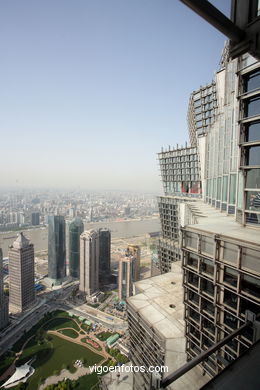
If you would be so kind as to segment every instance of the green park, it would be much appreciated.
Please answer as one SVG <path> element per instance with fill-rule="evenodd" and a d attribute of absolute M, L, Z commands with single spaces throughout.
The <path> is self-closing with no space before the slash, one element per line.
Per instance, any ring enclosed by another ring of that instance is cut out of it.
<path fill-rule="evenodd" d="M 75 380 L 65 380 L 64 375 L 59 373 L 63 370 L 68 370 L 65 372 L 74 373 L 79 369 L 75 363 L 79 359 L 82 363 L 81 369 L 97 364 L 108 365 L 114 365 L 118 362 L 125 363 L 128 359 L 117 350 L 114 351 L 105 347 L 104 341 L 112 334 L 108 332 L 104 332 L 95 338 L 95 336 L 89 335 L 90 327 L 88 322 L 62 311 L 56 311 L 48 314 L 18 340 L 8 352 L 1 356 L 0 365 L 0 387 L 8 378 L 5 377 L 9 370 L 11 376 L 14 371 L 14 367 L 18 367 L 30 361 L 35 371 L 32 376 L 27 379 L 26 383 L 21 383 L 9 389 L 13 390 L 35 390 L 45 383 L 46 379 L 52 376 L 56 377 L 58 383 L 40 387 L 49 390 L 63 389 L 64 390 L 72 389 L 83 390 L 87 389 L 98 390 L 98 375 L 95 373 L 90 374 L 87 369 L 85 374 L 77 377 Z"/>

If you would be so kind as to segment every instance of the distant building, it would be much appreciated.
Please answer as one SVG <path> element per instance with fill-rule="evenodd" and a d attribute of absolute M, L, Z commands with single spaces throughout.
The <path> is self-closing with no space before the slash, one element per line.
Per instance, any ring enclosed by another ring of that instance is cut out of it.
<path fill-rule="evenodd" d="M 137 281 L 139 279 L 135 279 L 138 274 L 138 267 L 139 269 L 137 257 L 132 256 L 129 254 L 128 256 L 122 257 L 119 259 L 118 274 L 118 296 L 120 300 L 124 300 L 129 297 L 133 295 L 133 282 Z"/>
<path fill-rule="evenodd" d="M 7 325 L 8 321 L 8 301 L 4 294 L 3 272 L 3 263 L 2 265 L 3 259 L 2 254 L 2 250 L 0 247 L 0 329 L 4 328 Z"/>
<path fill-rule="evenodd" d="M 9 249 L 9 304 L 11 312 L 22 312 L 32 306 L 35 300 L 34 275 L 34 247 L 22 233 L 19 233 L 17 238 Z"/>
<path fill-rule="evenodd" d="M 98 232 L 99 236 L 99 280 L 100 286 L 104 285 L 105 283 L 109 282 L 110 272 L 111 250 L 111 233 L 109 229 L 105 228 L 100 228 Z"/>
<path fill-rule="evenodd" d="M 40 223 L 40 213 L 38 212 L 33 212 L 31 215 L 31 222 L 32 226 L 38 226 Z"/>
<path fill-rule="evenodd" d="M 65 221 L 63 216 L 49 216 L 48 221 L 48 276 L 55 284 L 62 282 L 66 275 L 66 257 L 65 234 Z"/>
<path fill-rule="evenodd" d="M 75 216 L 75 209 L 74 208 L 70 208 L 69 211 L 69 218 L 74 218 Z"/>
<path fill-rule="evenodd" d="M 80 283 L 79 288 L 80 292 L 86 295 L 90 296 L 99 289 L 99 237 L 98 233 L 94 230 L 90 230 L 82 233 L 80 237 Z"/>
<path fill-rule="evenodd" d="M 69 228 L 69 268 L 70 276 L 74 278 L 79 278 L 79 274 L 80 254 L 80 235 L 83 233 L 84 229 L 84 225 L 81 218 L 77 217 L 70 223 Z"/>

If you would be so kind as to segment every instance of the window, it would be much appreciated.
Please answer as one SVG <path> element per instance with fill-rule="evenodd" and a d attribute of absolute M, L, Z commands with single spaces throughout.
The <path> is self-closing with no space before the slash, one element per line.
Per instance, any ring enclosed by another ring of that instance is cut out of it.
<path fill-rule="evenodd" d="M 240 300 L 240 307 L 241 313 L 245 314 L 247 310 L 252 312 L 256 314 L 256 315 L 260 313 L 260 304 L 258 304 L 258 305 L 246 299 L 242 298 Z"/>
<path fill-rule="evenodd" d="M 229 262 L 234 263 L 236 264 L 238 255 L 238 249 L 236 245 L 225 242 L 224 241 L 223 248 L 223 259 Z"/>
<path fill-rule="evenodd" d="M 224 324 L 225 324 L 230 327 L 230 328 L 235 329 L 237 328 L 238 322 L 237 318 L 235 317 L 231 314 L 227 312 L 224 312 Z"/>
<path fill-rule="evenodd" d="M 200 317 L 199 313 L 195 310 L 191 308 L 189 308 L 189 314 L 190 318 L 191 318 L 197 322 L 199 322 L 200 321 Z"/>
<path fill-rule="evenodd" d="M 260 225 L 260 215 L 255 213 L 245 213 L 246 217 L 246 223 L 254 225 Z"/>
<path fill-rule="evenodd" d="M 220 200 L 221 198 L 221 178 L 220 176 L 217 180 L 217 199 Z"/>
<path fill-rule="evenodd" d="M 197 235 L 193 233 L 187 232 L 186 231 L 185 238 L 185 243 L 186 247 L 191 247 L 189 248 L 197 249 Z"/>
<path fill-rule="evenodd" d="M 229 199 L 229 203 L 231 204 L 235 204 L 236 196 L 236 176 L 235 174 L 231 174 L 230 177 L 230 184 Z"/>
<path fill-rule="evenodd" d="M 260 281 L 259 277 L 258 279 L 254 277 L 248 275 L 242 274 L 241 277 L 241 291 L 244 292 L 245 292 L 255 297 L 260 298 Z"/>
<path fill-rule="evenodd" d="M 211 315 L 213 315 L 214 317 L 215 312 L 215 308 L 214 304 L 210 302 L 206 299 L 202 299 L 202 310 L 205 311 Z"/>
<path fill-rule="evenodd" d="M 186 253 L 187 262 L 187 266 L 188 265 L 197 269 L 198 265 L 198 256 L 192 253 Z"/>
<path fill-rule="evenodd" d="M 188 272 L 188 283 L 196 287 L 198 287 L 198 283 L 199 279 L 198 275 L 192 272 Z"/>
<path fill-rule="evenodd" d="M 237 309 L 237 295 L 233 293 L 228 290 L 225 289 L 224 292 L 224 303 L 225 303 L 229 306 L 235 309 Z"/>
<path fill-rule="evenodd" d="M 260 70 L 257 70 L 245 76 L 244 80 L 244 92 L 248 92 L 260 88 Z"/>
<path fill-rule="evenodd" d="M 249 248 L 242 248 L 242 268 L 245 268 L 256 271 L 256 273 L 260 274 L 260 266 L 259 255 L 259 251 L 254 250 Z"/>
<path fill-rule="evenodd" d="M 227 194 L 228 180 L 228 176 L 223 176 L 222 194 L 222 202 L 227 202 Z"/>
<path fill-rule="evenodd" d="M 246 196 L 246 209 L 249 210 L 260 211 L 260 191 L 247 191 Z"/>
<path fill-rule="evenodd" d="M 255 96 L 257 97 L 252 97 L 248 99 L 247 99 L 246 103 L 245 112 L 245 117 L 249 117 L 253 116 L 258 115 L 260 114 L 260 96 Z"/>
<path fill-rule="evenodd" d="M 205 293 L 211 296 L 214 296 L 214 284 L 210 281 L 206 279 L 202 278 L 201 279 L 201 286 L 200 286 L 202 294 L 203 293 Z"/>
<path fill-rule="evenodd" d="M 200 264 L 200 268 L 201 272 L 205 273 L 209 275 L 213 276 L 214 272 L 214 266 L 212 261 L 208 259 L 202 258 Z"/>
<path fill-rule="evenodd" d="M 207 319 L 205 318 L 202 319 L 202 324 L 203 328 L 207 329 L 210 333 L 215 334 L 215 327 L 213 323 Z"/>
<path fill-rule="evenodd" d="M 260 169 L 258 168 L 254 168 L 256 169 L 250 169 L 245 172 L 247 172 L 246 181 L 246 188 L 260 188 Z"/>
<path fill-rule="evenodd" d="M 217 180 L 215 177 L 213 180 L 213 191 L 212 198 L 215 199 L 216 197 L 217 184 Z"/>
<path fill-rule="evenodd" d="M 260 145 L 256 145 L 258 146 L 253 146 L 246 148 L 246 165 L 250 165 L 248 166 L 255 165 L 260 165 Z"/>
<path fill-rule="evenodd" d="M 197 305 L 199 305 L 199 295 L 197 294 L 191 290 L 189 290 L 188 295 L 189 302 L 190 301 L 196 304 Z"/>
<path fill-rule="evenodd" d="M 202 235 L 201 242 L 201 252 L 206 253 L 212 255 L 213 255 L 213 239 L 209 237 L 203 236 Z"/>
<path fill-rule="evenodd" d="M 246 124 L 245 133 L 245 142 L 251 142 L 260 140 L 260 121 L 256 121 L 258 122 L 253 122 L 247 125 Z"/>
<path fill-rule="evenodd" d="M 238 286 L 237 285 L 237 279 L 238 275 L 237 271 L 232 269 L 233 268 L 228 267 L 224 267 L 224 282 L 225 282 L 230 285 L 234 287 Z"/>

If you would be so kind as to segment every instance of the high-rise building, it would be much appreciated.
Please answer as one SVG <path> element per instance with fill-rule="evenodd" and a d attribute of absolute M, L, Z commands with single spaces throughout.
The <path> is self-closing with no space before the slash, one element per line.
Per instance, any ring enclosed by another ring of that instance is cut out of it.
<path fill-rule="evenodd" d="M 0 330 L 4 328 L 8 323 L 8 300 L 6 296 L 4 294 L 3 272 L 3 261 L 2 250 L 0 247 Z"/>
<path fill-rule="evenodd" d="M 99 289 L 99 237 L 98 233 L 94 230 L 85 231 L 81 234 L 80 239 L 80 280 L 79 291 L 84 294 L 90 296 Z"/>
<path fill-rule="evenodd" d="M 69 268 L 70 276 L 77 279 L 79 278 L 80 255 L 80 235 L 83 233 L 84 229 L 84 225 L 81 218 L 77 217 L 70 223 L 69 228 Z"/>
<path fill-rule="evenodd" d="M 36 226 L 40 225 L 40 213 L 38 212 L 33 212 L 31 215 L 31 222 L 32 226 Z"/>
<path fill-rule="evenodd" d="M 13 245 L 9 247 L 9 307 L 11 312 L 22 312 L 32 306 L 35 301 L 35 291 L 34 268 L 34 247 L 26 237 L 21 233 L 19 233 L 17 238 L 14 242 Z"/>
<path fill-rule="evenodd" d="M 133 282 L 139 281 L 140 255 L 138 260 L 138 256 L 132 256 L 127 250 L 126 255 L 119 258 L 118 271 L 118 295 L 120 300 L 124 300 L 129 297 L 133 295 Z M 136 254 L 138 255 L 138 250 Z"/>
<path fill-rule="evenodd" d="M 188 360 L 194 358 L 204 349 L 210 347 L 229 333 L 243 325 L 247 321 L 248 311 L 256 316 L 260 311 L 260 236 L 259 232 L 260 222 L 260 140 L 260 66 L 249 54 L 235 60 L 226 62 L 216 75 L 214 83 L 216 96 L 214 100 L 217 104 L 211 124 L 205 124 L 203 133 L 197 135 L 201 146 L 200 154 L 202 163 L 201 172 L 204 183 L 203 202 L 196 203 L 200 213 L 196 215 L 195 222 L 190 221 L 182 226 L 182 245 L 184 276 L 186 337 L 187 341 L 186 348 Z M 221 348 L 218 353 L 211 356 L 201 365 L 210 376 L 214 376 L 223 370 L 228 364 L 236 359 L 256 341 L 254 334 L 248 332 Z M 207 105 L 204 89 L 193 93 L 190 101 L 189 117 L 194 116 L 194 105 L 201 107 Z"/>
<path fill-rule="evenodd" d="M 131 256 L 135 258 L 134 270 L 133 279 L 134 282 L 138 281 L 140 278 L 140 267 L 141 255 L 141 251 L 140 246 L 136 245 L 129 244 L 127 247 L 126 252 L 126 256 Z"/>
<path fill-rule="evenodd" d="M 111 233 L 109 229 L 105 228 L 100 228 L 98 232 L 99 236 L 99 279 L 100 287 L 109 282 L 110 274 L 111 249 Z"/>
<path fill-rule="evenodd" d="M 248 54 L 232 60 L 226 55 L 212 83 L 192 93 L 189 104 L 188 121 L 192 154 L 188 147 L 172 149 L 158 153 L 165 195 L 158 198 L 162 230 L 162 237 L 159 244 L 159 258 L 162 275 L 135 284 L 136 295 L 128 299 L 128 312 L 131 353 L 133 362 L 138 365 L 152 365 L 152 347 L 163 363 L 169 362 L 168 353 L 178 350 L 170 342 L 168 351 L 165 335 L 172 342 L 179 338 L 179 357 L 185 351 L 188 362 L 217 343 L 233 331 L 244 325 L 249 319 L 253 320 L 260 311 L 260 236 L 259 232 L 260 222 L 260 63 Z M 218 374 L 256 342 L 258 333 L 251 330 L 243 332 L 202 361 L 201 367 L 205 380 Z M 146 374 L 142 377 L 134 372 L 134 389 L 151 389 L 152 374 Z M 167 293 L 168 282 L 179 286 L 180 300 L 184 291 L 184 305 L 177 307 L 174 294 Z M 182 257 L 183 288 L 176 278 L 180 263 Z M 177 313 L 185 318 L 185 327 L 173 322 Z M 163 326 L 158 326 L 165 316 L 171 321 L 165 334 Z M 159 286 L 157 293 L 151 288 L 149 293 L 148 284 Z M 199 382 L 194 380 L 192 389 L 199 389 Z M 180 361 L 171 371 L 179 368 L 184 363 Z M 178 389 L 179 380 L 173 383 L 173 388 Z M 185 335 L 186 343 L 182 344 L 182 336 Z M 172 314 L 167 309 L 167 305 L 172 309 Z M 143 297 L 147 295 L 147 305 Z M 176 334 L 177 327 L 180 333 Z"/>
<path fill-rule="evenodd" d="M 65 221 L 63 216 L 49 216 L 48 219 L 48 277 L 52 280 L 54 284 L 62 282 L 66 276 L 66 256 L 65 233 Z"/>

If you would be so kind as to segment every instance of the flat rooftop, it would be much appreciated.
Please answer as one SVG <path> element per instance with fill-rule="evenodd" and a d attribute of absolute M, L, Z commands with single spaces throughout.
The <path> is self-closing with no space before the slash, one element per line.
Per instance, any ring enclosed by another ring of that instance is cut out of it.
<path fill-rule="evenodd" d="M 247 242 L 253 245 L 260 245 L 260 229 L 252 226 L 252 227 L 247 226 L 245 227 L 236 222 L 234 215 L 227 215 L 223 213 L 211 206 L 205 203 L 201 199 L 195 202 L 197 203 L 192 202 L 190 206 L 191 206 L 195 215 L 197 219 L 197 223 L 193 225 L 188 225 L 189 230 L 193 229 L 203 231 L 208 233 L 217 234 L 224 237 L 229 237 L 240 241 Z"/>
<path fill-rule="evenodd" d="M 186 363 L 184 324 L 184 311 L 181 261 L 173 263 L 171 272 L 140 281 L 135 283 L 136 294 L 127 300 L 128 304 L 136 311 L 149 327 L 151 327 L 159 337 L 165 341 L 165 365 L 169 367 L 169 372 L 164 374 L 163 377 L 167 376 Z M 200 389 L 210 378 L 202 375 L 201 371 L 197 366 L 172 384 L 168 389 L 183 390 L 193 390 Z"/>

